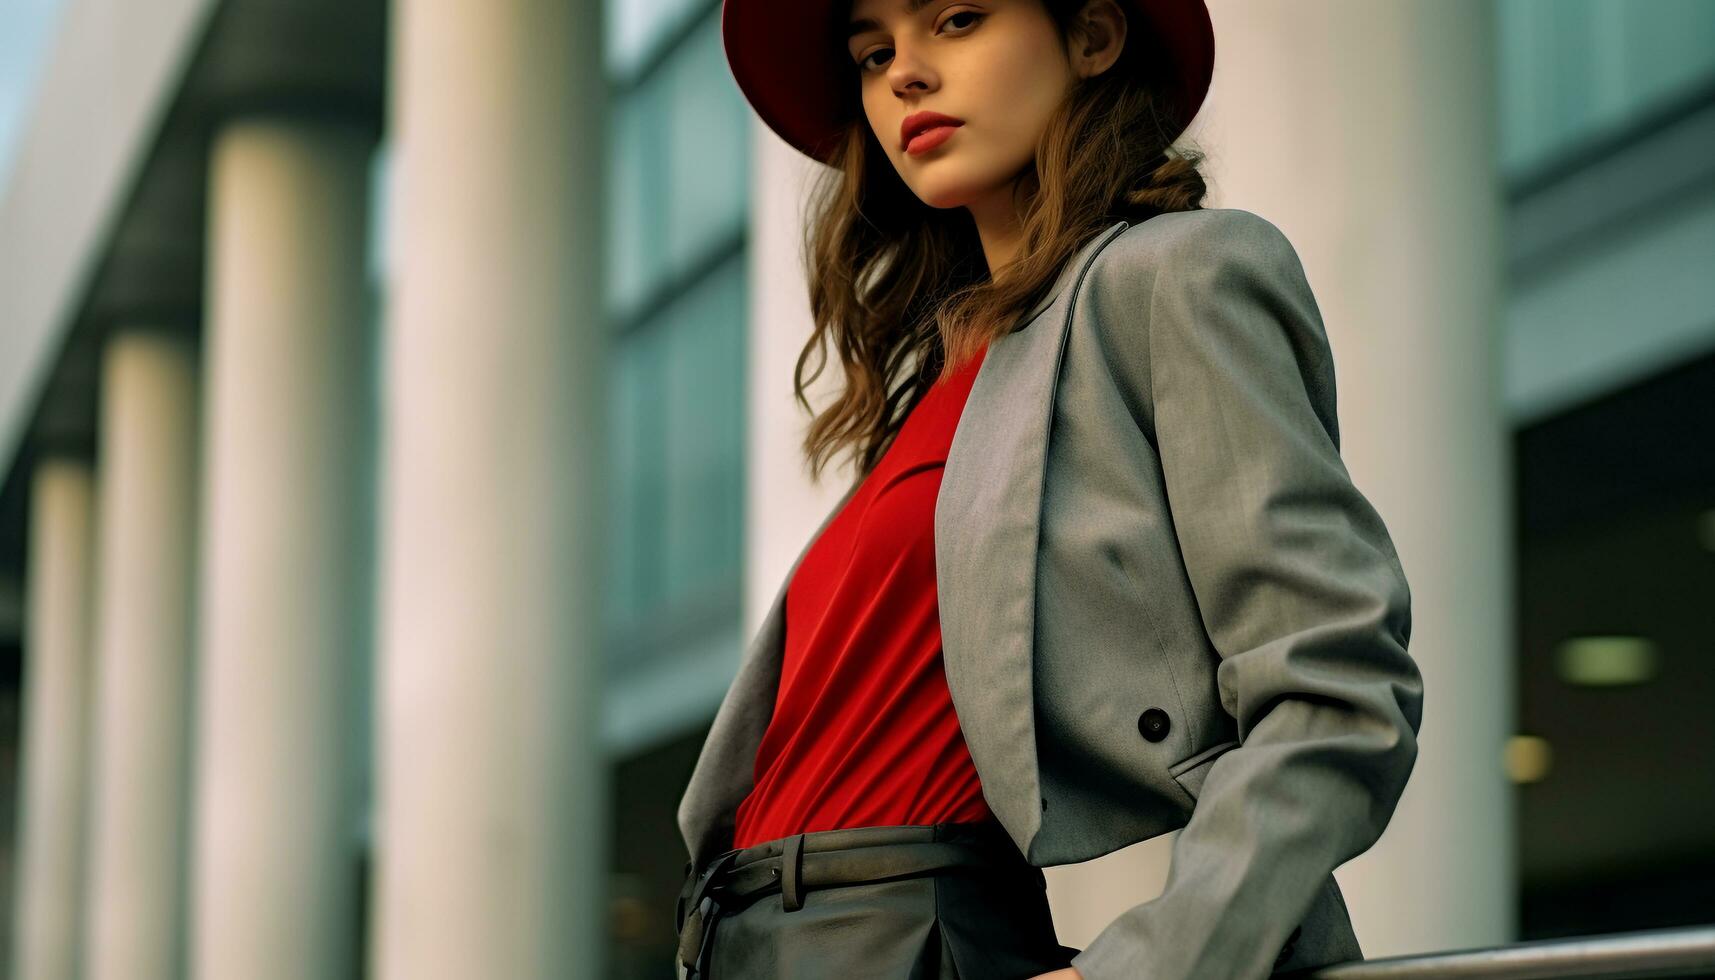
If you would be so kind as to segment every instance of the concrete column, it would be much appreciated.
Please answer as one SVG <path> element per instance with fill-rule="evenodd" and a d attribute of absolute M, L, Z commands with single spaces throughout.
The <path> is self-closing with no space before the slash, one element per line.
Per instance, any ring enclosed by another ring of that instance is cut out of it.
<path fill-rule="evenodd" d="M 367 742 L 356 721 L 372 591 L 369 570 L 372 346 L 367 295 L 368 164 L 377 139 L 373 128 L 341 121 L 259 116 L 227 121 L 214 139 L 209 181 L 205 458 L 194 860 L 192 976 L 204 978 L 332 978 L 356 974 L 358 773 Z"/>
<path fill-rule="evenodd" d="M 1338 873 L 1367 955 L 1380 956 L 1500 943 L 1515 939 L 1516 879 L 1512 789 L 1501 760 L 1515 720 L 1509 434 L 1502 396 L 1502 188 L 1497 170 L 1494 9 L 1481 0 L 1376 4 L 1353 0 L 1284 6 L 1248 0 L 1215 6 L 1223 63 L 1206 138 L 1221 157 L 1214 169 L 1221 203 L 1269 215 L 1296 245 L 1326 321 L 1338 373 L 1343 454 L 1355 480 L 1387 520 L 1412 587 L 1414 624 L 1410 651 L 1424 672 L 1425 701 L 1418 763 L 1393 821 L 1377 846 Z"/>
<path fill-rule="evenodd" d="M 88 778 L 87 754 L 90 687 L 91 604 L 93 595 L 94 479 L 90 464 L 81 459 L 57 455 L 44 458 L 33 470 L 25 586 L 23 742 L 20 779 L 21 795 L 12 975 L 16 980 L 73 980 L 77 975 L 77 950 L 85 850 L 83 829 Z"/>
<path fill-rule="evenodd" d="M 816 485 L 810 481 L 802 444 L 810 418 L 795 400 L 793 374 L 796 360 L 813 331 L 802 251 L 807 195 L 826 169 L 788 145 L 757 119 L 752 122 L 751 222 L 748 289 L 748 336 L 746 558 L 745 641 L 754 634 L 794 559 L 855 478 L 844 454 L 835 457 Z M 811 403 L 823 408 L 844 383 L 838 359 L 830 354 L 830 363 L 810 392 Z M 711 693 L 710 718 L 726 693 L 727 682 Z"/>
<path fill-rule="evenodd" d="M 98 457 L 99 466 L 94 726 L 83 974 L 92 980 L 177 980 L 183 973 L 184 881 L 193 624 L 198 399 L 196 353 L 189 339 L 164 330 L 122 326 L 108 339 L 103 358 Z"/>
<path fill-rule="evenodd" d="M 1515 936 L 1514 802 L 1501 757 L 1514 715 L 1508 436 L 1501 395 L 1501 188 L 1496 170 L 1493 8 L 1480 0 L 1414 2 L 1225 0 L 1211 4 L 1218 43 L 1215 85 L 1192 139 L 1212 153 L 1213 206 L 1244 208 L 1274 221 L 1297 248 L 1322 312 L 1337 366 L 1343 456 L 1356 484 L 1374 502 L 1390 529 L 1412 588 L 1414 626 L 1410 651 L 1425 673 L 1425 701 L 1418 762 L 1393 821 L 1376 846 L 1337 871 L 1365 954 L 1372 957 L 1510 942 Z M 1108 908 L 1070 930 L 1083 934 Z"/>
<path fill-rule="evenodd" d="M 550 4 L 505 0 L 480 5 L 404 0 L 394 6 L 391 122 L 397 168 L 386 364 L 380 691 L 380 746 L 374 973 L 388 979 L 604 976 L 608 775 L 599 737 L 606 390 L 609 353 L 600 306 L 603 135 L 607 87 L 601 73 L 602 4 L 595 0 Z"/>

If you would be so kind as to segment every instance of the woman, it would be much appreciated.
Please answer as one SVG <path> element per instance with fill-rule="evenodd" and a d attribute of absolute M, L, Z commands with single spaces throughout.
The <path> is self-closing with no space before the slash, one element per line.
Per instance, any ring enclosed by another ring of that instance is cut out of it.
<path fill-rule="evenodd" d="M 716 977 L 1244 978 L 1362 958 L 1333 870 L 1379 838 L 1414 766 L 1423 682 L 1409 655 L 1409 588 L 1387 531 L 1340 461 L 1332 354 L 1296 253 L 1274 225 L 1244 210 L 1204 210 L 1195 157 L 1169 148 L 1202 103 L 1213 67 L 1213 36 L 1202 0 L 725 0 L 723 31 L 734 76 L 765 122 L 792 145 L 832 167 L 810 238 L 813 347 L 839 354 L 846 387 L 811 424 L 805 443 L 813 475 L 834 451 L 852 452 L 860 475 L 789 571 L 716 717 L 678 812 L 690 859 L 678 910 L 684 975 Z M 1181 827 L 1164 893 L 1125 912 L 1081 951 L 1056 941 L 1040 868 L 1089 859 Z M 796 372 L 803 400 L 808 347 Z"/>

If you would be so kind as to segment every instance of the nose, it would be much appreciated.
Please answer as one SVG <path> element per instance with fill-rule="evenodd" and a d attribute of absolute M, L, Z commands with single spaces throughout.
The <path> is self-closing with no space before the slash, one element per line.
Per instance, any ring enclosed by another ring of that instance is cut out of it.
<path fill-rule="evenodd" d="M 887 70 L 890 85 L 896 94 L 902 97 L 913 92 L 919 94 L 933 89 L 933 73 L 927 64 L 911 50 L 904 49 L 896 46 Z"/>

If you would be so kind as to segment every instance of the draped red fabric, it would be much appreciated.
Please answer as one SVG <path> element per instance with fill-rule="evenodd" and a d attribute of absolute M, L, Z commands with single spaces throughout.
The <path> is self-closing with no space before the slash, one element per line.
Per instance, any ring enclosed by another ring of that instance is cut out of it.
<path fill-rule="evenodd" d="M 735 848 L 799 833 L 852 827 L 980 821 L 991 817 L 954 710 L 944 673 L 935 573 L 934 511 L 947 451 L 986 348 L 921 397 L 880 462 L 807 551 L 787 589 L 782 674 L 774 713 L 756 754 L 754 788 L 736 811 Z"/>

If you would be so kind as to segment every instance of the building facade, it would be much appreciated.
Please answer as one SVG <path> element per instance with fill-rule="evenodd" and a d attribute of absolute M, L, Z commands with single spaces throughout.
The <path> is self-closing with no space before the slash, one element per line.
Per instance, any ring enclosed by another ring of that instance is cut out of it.
<path fill-rule="evenodd" d="M 4 957 L 15 977 L 671 976 L 673 898 L 684 860 L 673 813 L 709 723 L 768 597 L 850 474 L 807 480 L 790 374 L 810 327 L 799 248 L 813 166 L 756 122 L 727 73 L 714 0 L 451 4 L 419 0 L 35 0 L 0 10 L 0 799 Z M 1337 872 L 1369 957 L 1699 922 L 1715 875 L 1710 789 L 1678 760 L 1714 739 L 1705 595 L 1715 576 L 1715 97 L 1715 7 L 1700 0 L 1328 0 L 1214 3 L 1219 52 L 1214 89 L 1188 139 L 1209 153 L 1210 205 L 1259 212 L 1293 240 L 1320 303 L 1338 364 L 1344 458 L 1393 531 L 1414 592 L 1414 645 L 1427 690 L 1419 763 L 1394 821 L 1376 847 Z M 1078 946 L 1165 882 L 1170 835 L 1048 875 L 1061 941 Z"/>

